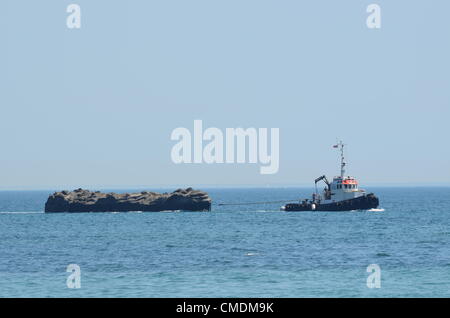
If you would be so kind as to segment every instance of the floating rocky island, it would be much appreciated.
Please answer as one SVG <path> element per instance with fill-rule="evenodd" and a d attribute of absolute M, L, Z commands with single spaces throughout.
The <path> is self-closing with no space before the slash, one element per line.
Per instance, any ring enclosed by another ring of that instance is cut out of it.
<path fill-rule="evenodd" d="M 137 193 L 103 193 L 99 191 L 93 192 L 82 188 L 72 191 L 66 191 L 56 192 L 49 197 L 45 205 L 45 212 L 122 212 L 141 211 L 146 212 L 175 211 L 179 210 L 186 211 L 210 211 L 211 207 L 211 199 L 208 193 L 190 188 L 184 189 L 179 189 L 171 193 L 159 193 L 144 191 Z"/>

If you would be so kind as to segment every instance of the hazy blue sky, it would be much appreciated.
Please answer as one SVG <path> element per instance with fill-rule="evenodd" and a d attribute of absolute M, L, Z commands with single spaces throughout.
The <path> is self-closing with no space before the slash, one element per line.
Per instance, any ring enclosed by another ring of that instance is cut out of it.
<path fill-rule="evenodd" d="M 257 185 L 310 184 L 314 178 L 324 173 L 333 175 L 338 173 L 338 155 L 331 147 L 338 136 L 348 144 L 348 173 L 357 176 L 363 184 L 392 183 L 445 183 L 450 181 L 450 57 L 450 2 L 446 0 L 349 1 L 249 0 L 173 0 L 163 1 L 51 0 L 3 1 L 0 5 L 0 108 L 0 188 L 137 186 L 215 184 Z M 205 127 L 280 127 L 280 170 L 276 175 L 259 175 L 259 165 L 174 165 L 170 158 L 172 129 L 182 126 L 192 129 L 193 119 L 202 119 Z M 71 3 L 80 4 L 82 12 L 82 27 L 78 31 L 66 28 L 66 6 Z M 366 7 L 372 3 L 381 4 L 382 26 L 379 30 L 368 29 Z"/>

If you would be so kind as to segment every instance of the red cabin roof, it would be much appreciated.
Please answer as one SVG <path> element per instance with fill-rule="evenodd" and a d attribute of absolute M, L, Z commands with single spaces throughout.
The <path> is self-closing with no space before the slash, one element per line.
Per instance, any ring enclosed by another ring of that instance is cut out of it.
<path fill-rule="evenodd" d="M 348 179 L 344 179 L 342 182 L 342 184 L 356 184 L 358 183 L 356 179 L 350 178 L 346 178 Z"/>

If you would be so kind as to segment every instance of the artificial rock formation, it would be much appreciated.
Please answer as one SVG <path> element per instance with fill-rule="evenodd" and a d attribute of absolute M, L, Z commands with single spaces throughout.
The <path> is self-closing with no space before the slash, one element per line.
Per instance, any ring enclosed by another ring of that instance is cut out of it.
<path fill-rule="evenodd" d="M 175 211 L 179 210 L 186 211 L 210 211 L 211 205 L 211 199 L 206 192 L 195 190 L 191 188 L 183 189 L 179 189 L 171 193 L 159 193 L 144 191 L 137 193 L 103 193 L 99 191 L 94 192 L 80 188 L 73 191 L 66 191 L 56 192 L 49 197 L 45 205 L 45 212 L 118 212 L 141 211 L 149 212 L 168 211 Z"/>

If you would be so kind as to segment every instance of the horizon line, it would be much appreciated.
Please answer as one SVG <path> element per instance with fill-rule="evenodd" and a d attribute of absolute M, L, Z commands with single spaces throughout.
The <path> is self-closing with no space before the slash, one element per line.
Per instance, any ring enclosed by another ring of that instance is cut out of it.
<path fill-rule="evenodd" d="M 272 184 L 187 184 L 183 185 L 179 184 L 166 184 L 144 185 L 68 185 L 60 186 L 62 185 L 51 186 L 47 185 L 37 186 L 0 186 L 0 191 L 59 191 L 72 189 L 73 190 L 80 188 L 84 189 L 107 190 L 118 190 L 163 189 L 167 189 L 172 188 L 176 189 L 181 188 L 208 188 L 227 189 L 234 188 L 236 189 L 245 188 L 313 188 L 313 185 L 304 183 L 292 184 L 287 184 L 276 183 Z M 387 188 L 391 187 L 395 188 L 402 187 L 450 187 L 450 183 L 440 182 L 421 182 L 415 183 L 407 182 L 403 183 L 398 182 L 394 183 L 367 183 L 361 188 L 376 187 L 383 187 Z"/>

